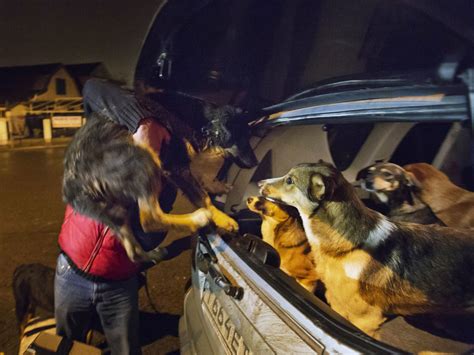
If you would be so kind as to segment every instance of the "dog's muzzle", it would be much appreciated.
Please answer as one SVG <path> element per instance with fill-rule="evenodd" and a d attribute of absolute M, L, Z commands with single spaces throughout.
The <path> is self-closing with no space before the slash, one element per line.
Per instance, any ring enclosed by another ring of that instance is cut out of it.
<path fill-rule="evenodd" d="M 367 180 L 363 180 L 360 186 L 364 189 L 373 193 L 374 189 L 373 181 Z"/>
<path fill-rule="evenodd" d="M 245 168 L 250 169 L 258 164 L 258 160 L 255 155 L 255 154 L 249 144 L 247 142 L 248 146 L 245 145 L 241 147 L 236 145 L 232 146 L 231 148 L 227 148 L 226 151 L 232 158 L 235 163 L 241 168 Z"/>
<path fill-rule="evenodd" d="M 257 182 L 257 185 L 260 189 L 260 194 L 262 195 L 261 197 L 273 203 L 286 206 L 290 206 L 288 204 L 278 199 L 268 196 L 268 190 L 266 189 L 266 185 L 265 180 L 263 180 Z"/>
<path fill-rule="evenodd" d="M 263 198 L 271 202 L 276 204 L 281 205 L 289 206 L 288 204 L 280 200 L 267 196 L 263 196 Z"/>

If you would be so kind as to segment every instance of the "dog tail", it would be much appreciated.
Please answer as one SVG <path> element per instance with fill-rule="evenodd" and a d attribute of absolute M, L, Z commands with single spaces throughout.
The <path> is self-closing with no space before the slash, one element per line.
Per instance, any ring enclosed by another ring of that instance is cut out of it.
<path fill-rule="evenodd" d="M 24 326 L 26 322 L 27 314 L 32 311 L 32 305 L 30 283 L 28 282 L 29 276 L 29 272 L 30 264 L 24 264 L 19 266 L 14 270 L 12 284 L 13 291 L 15 302 L 15 311 L 18 324 L 20 331 Z"/>

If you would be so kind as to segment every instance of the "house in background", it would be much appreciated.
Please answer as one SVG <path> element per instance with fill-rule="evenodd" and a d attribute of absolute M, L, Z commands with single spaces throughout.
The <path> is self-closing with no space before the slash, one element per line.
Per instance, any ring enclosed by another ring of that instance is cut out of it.
<path fill-rule="evenodd" d="M 101 63 L 92 63 L 72 65 L 67 66 L 59 63 L 41 65 L 8 67 L 0 67 L 0 117 L 7 118 L 10 136 L 31 136 L 41 134 L 43 118 L 50 118 L 52 122 L 52 128 L 63 129 L 80 127 L 82 125 L 83 109 L 81 92 L 83 83 L 89 78 L 94 76 L 101 77 L 108 77 L 108 72 Z"/>
<path fill-rule="evenodd" d="M 91 63 L 75 64 L 65 65 L 65 67 L 75 80 L 78 86 L 81 91 L 85 83 L 89 78 L 93 77 L 102 78 L 106 78 L 110 79 L 111 78 L 110 74 L 104 65 L 100 62 L 93 62 Z"/>

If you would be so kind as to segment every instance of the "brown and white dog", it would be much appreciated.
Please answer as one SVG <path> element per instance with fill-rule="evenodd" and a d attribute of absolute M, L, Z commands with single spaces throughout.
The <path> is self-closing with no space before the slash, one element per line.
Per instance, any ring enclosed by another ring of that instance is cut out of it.
<path fill-rule="evenodd" d="M 386 162 L 381 162 L 372 165 L 359 171 L 356 179 L 361 182 L 361 187 L 365 190 L 374 195 L 379 202 L 388 207 L 387 215 L 391 220 L 424 224 L 434 224 L 445 225 L 442 221 L 438 219 L 429 206 L 422 201 L 419 197 L 421 188 L 419 183 L 415 177 L 401 167 L 395 164 Z"/>
<path fill-rule="evenodd" d="M 302 219 L 305 232 L 317 259 L 317 272 L 326 289 L 326 298 L 332 308 L 369 335 L 378 336 L 379 327 L 389 316 L 447 312 L 464 312 L 474 305 L 474 239 L 469 231 L 431 225 L 394 222 L 379 213 L 367 208 L 357 196 L 352 185 L 330 164 L 321 161 L 315 164 L 301 164 L 292 169 L 283 177 L 260 181 L 262 194 L 297 208 Z"/>
<path fill-rule="evenodd" d="M 264 241 L 276 249 L 280 256 L 281 263 L 280 267 L 284 272 L 293 277 L 304 287 L 309 291 L 313 293 L 315 291 L 318 278 L 313 257 L 310 246 L 298 216 L 298 212 L 294 208 L 277 204 L 268 200 L 261 196 L 248 197 L 247 205 L 251 211 L 259 214 L 262 219 L 261 233 Z"/>
<path fill-rule="evenodd" d="M 413 176 L 420 188 L 419 197 L 425 204 L 429 206 L 435 215 L 447 226 L 458 228 L 474 228 L 474 193 L 464 189 L 452 183 L 448 177 L 442 172 L 429 164 L 423 163 L 417 163 L 404 166 L 405 171 Z"/>

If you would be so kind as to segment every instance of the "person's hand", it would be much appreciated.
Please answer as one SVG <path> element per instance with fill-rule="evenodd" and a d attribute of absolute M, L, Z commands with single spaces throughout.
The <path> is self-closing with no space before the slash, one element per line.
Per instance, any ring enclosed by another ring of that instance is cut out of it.
<path fill-rule="evenodd" d="M 161 247 L 156 247 L 156 248 L 146 253 L 154 264 L 157 264 L 166 259 L 168 255 L 168 251 L 167 248 Z"/>

